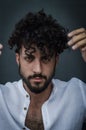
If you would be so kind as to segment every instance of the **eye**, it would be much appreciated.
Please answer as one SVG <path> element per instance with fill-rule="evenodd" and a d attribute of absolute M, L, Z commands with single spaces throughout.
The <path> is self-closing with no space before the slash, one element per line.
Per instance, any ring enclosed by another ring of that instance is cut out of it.
<path fill-rule="evenodd" d="M 41 59 L 43 63 L 47 64 L 51 59 L 49 56 L 43 56 Z"/>
<path fill-rule="evenodd" d="M 35 57 L 32 55 L 27 55 L 29 56 L 25 56 L 24 59 L 28 62 L 32 62 L 33 61 Z"/>

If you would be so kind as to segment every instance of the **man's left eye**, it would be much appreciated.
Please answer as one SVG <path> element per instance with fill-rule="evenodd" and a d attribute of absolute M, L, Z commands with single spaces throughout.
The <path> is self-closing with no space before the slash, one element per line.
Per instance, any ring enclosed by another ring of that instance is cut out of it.
<path fill-rule="evenodd" d="M 41 57 L 43 58 L 41 59 L 44 63 L 48 63 L 50 60 L 51 59 L 47 56 L 43 56 L 45 57 Z"/>

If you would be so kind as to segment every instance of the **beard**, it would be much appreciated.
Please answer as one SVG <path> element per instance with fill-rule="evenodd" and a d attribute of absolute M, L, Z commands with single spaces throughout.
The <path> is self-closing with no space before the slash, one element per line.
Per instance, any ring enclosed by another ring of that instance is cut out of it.
<path fill-rule="evenodd" d="M 31 92 L 38 94 L 42 92 L 47 89 L 48 85 L 52 82 L 51 81 L 55 74 L 55 66 L 53 70 L 53 71 L 49 77 L 46 76 L 41 74 L 36 74 L 30 75 L 27 77 L 26 78 L 21 69 L 21 68 L 20 64 L 19 66 L 19 73 L 23 81 L 29 89 Z M 40 82 L 34 82 L 34 86 L 31 82 L 31 80 L 35 78 L 39 78 L 43 79 L 44 82 L 43 83 L 42 85 Z"/>

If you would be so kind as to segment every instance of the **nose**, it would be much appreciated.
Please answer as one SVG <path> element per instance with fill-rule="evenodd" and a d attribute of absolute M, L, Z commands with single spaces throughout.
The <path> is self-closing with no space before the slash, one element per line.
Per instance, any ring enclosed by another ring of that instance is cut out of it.
<path fill-rule="evenodd" d="M 42 70 L 42 66 L 40 61 L 39 60 L 35 60 L 33 67 L 33 72 L 37 74 L 41 74 Z"/>

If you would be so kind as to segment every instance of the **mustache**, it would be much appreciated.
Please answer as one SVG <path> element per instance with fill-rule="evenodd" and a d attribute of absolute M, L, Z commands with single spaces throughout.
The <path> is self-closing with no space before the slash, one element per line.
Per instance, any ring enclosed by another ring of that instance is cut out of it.
<path fill-rule="evenodd" d="M 28 79 L 31 79 L 39 77 L 40 78 L 47 79 L 47 77 L 41 74 L 35 74 L 31 76 L 28 76 Z"/>

